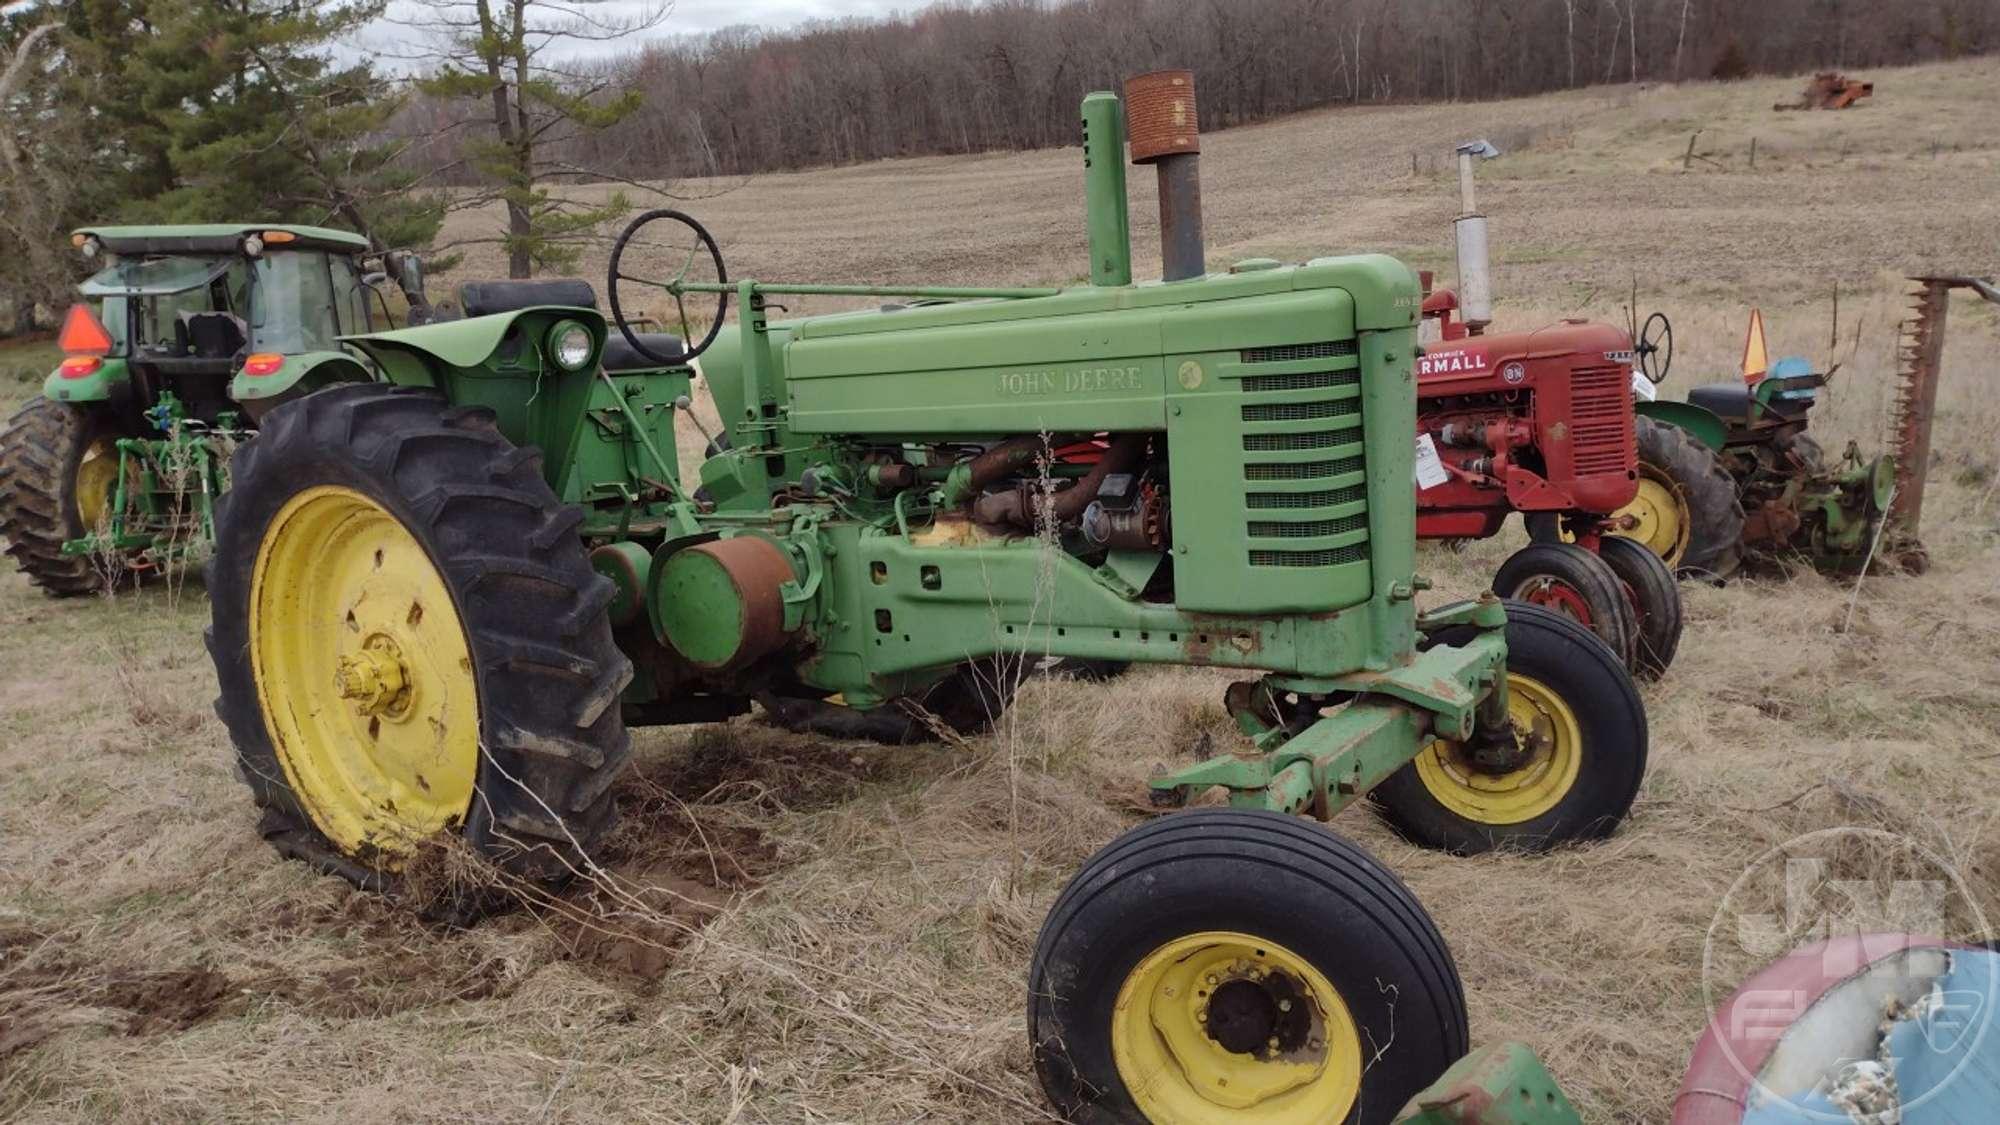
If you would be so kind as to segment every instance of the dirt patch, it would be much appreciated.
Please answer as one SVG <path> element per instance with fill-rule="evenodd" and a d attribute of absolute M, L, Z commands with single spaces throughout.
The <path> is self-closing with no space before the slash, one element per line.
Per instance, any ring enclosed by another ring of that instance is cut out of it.
<path fill-rule="evenodd" d="M 214 1014 L 231 992 L 230 980 L 225 974 L 205 966 L 194 966 L 183 969 L 159 972 L 128 972 L 113 977 L 102 989 L 100 997 L 104 1004 L 124 1009 L 130 1013 L 122 1028 L 127 1035 L 144 1035 L 188 1028 Z"/>

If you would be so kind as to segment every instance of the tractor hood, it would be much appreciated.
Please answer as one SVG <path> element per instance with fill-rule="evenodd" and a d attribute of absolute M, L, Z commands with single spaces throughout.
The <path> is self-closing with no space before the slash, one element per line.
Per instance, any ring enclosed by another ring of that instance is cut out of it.
<path fill-rule="evenodd" d="M 526 317 L 546 318 L 551 315 L 583 324 L 593 333 L 600 354 L 607 329 L 602 315 L 594 310 L 559 306 L 539 306 L 503 313 L 375 333 L 345 336 L 340 339 L 386 362 L 391 355 L 412 353 L 430 357 L 454 368 L 477 368 L 502 349 L 517 322 Z"/>

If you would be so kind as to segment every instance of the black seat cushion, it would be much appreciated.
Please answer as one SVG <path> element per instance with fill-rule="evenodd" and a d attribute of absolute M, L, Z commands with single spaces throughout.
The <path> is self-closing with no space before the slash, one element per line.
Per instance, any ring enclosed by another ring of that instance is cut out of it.
<path fill-rule="evenodd" d="M 546 280 L 516 280 L 465 282 L 459 288 L 460 303 L 465 317 L 475 317 L 516 311 L 539 306 L 558 306 L 597 309 L 596 295 L 590 283 L 581 279 L 550 279 Z"/>
<path fill-rule="evenodd" d="M 247 346 L 247 335 L 243 321 L 231 313 L 218 311 L 182 312 L 178 319 L 177 332 L 182 354 L 211 359 L 230 359 Z"/>
<path fill-rule="evenodd" d="M 1689 393 L 1688 400 L 1690 404 L 1704 408 L 1724 419 L 1746 419 L 1750 414 L 1751 387 L 1742 381 L 1730 381 L 1694 386 Z"/>
<path fill-rule="evenodd" d="M 602 367 L 609 372 L 615 372 L 655 368 L 662 364 L 637 351 L 614 326 L 608 337 L 602 359 Z M 651 351 L 672 361 L 679 361 L 683 354 L 684 344 L 678 336 L 662 333 L 637 333 L 639 340 Z"/>

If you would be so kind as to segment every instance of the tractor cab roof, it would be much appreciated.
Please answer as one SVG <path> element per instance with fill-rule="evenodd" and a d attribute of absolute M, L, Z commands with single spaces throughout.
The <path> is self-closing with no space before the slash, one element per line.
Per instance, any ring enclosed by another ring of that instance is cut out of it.
<path fill-rule="evenodd" d="M 350 254 L 366 252 L 370 247 L 367 239 L 347 231 L 307 225 L 234 223 L 210 224 L 82 227 L 72 235 L 79 244 L 87 237 L 95 237 L 106 251 L 117 254 L 232 254 L 238 252 L 244 237 L 254 234 L 262 236 L 268 252 L 305 249 L 326 250 Z"/>

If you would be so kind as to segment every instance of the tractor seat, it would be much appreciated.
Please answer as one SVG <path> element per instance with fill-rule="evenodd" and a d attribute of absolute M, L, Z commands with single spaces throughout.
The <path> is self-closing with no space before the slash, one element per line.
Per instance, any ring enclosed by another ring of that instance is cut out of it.
<path fill-rule="evenodd" d="M 597 298 L 590 283 L 581 279 L 551 279 L 547 280 L 505 280 L 462 283 L 458 291 L 464 316 L 469 318 L 517 311 L 540 306 L 558 306 L 597 309 Z"/>
<path fill-rule="evenodd" d="M 247 346 L 247 333 L 243 321 L 233 314 L 221 311 L 185 312 L 179 314 L 176 325 L 176 340 L 180 355 L 205 359 L 231 360 Z"/>
<path fill-rule="evenodd" d="M 660 368 L 662 364 L 639 353 L 614 326 L 606 340 L 601 363 L 604 370 L 613 373 Z M 676 362 L 680 360 L 684 352 L 683 342 L 679 337 L 664 333 L 637 333 L 639 340 L 652 352 Z"/>
<path fill-rule="evenodd" d="M 1703 408 L 1725 420 L 1743 420 L 1749 417 L 1751 405 L 1751 386 L 1741 381 L 1726 381 L 1691 387 L 1688 397 L 1689 404 Z"/>

